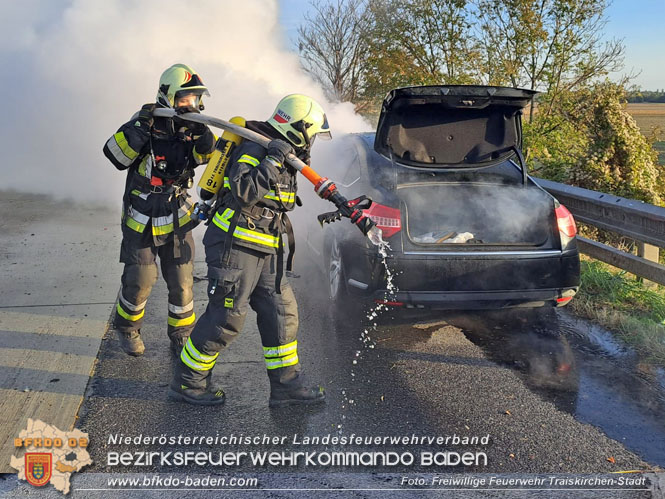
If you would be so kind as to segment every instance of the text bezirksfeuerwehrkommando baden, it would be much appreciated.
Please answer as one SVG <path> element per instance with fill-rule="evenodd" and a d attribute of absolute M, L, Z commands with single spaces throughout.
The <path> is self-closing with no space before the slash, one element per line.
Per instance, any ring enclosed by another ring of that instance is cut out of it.
<path fill-rule="evenodd" d="M 139 446 L 141 450 L 107 452 L 106 464 L 111 467 L 120 466 L 240 466 L 246 463 L 256 466 L 407 466 L 413 465 L 430 466 L 487 466 L 487 455 L 483 452 L 457 452 L 441 449 L 440 446 L 486 446 L 491 436 L 462 436 L 458 435 L 436 436 L 417 435 L 391 436 L 334 435 L 309 436 L 297 434 L 285 436 L 263 435 L 248 435 L 240 434 L 202 436 L 161 434 L 157 436 L 143 435 L 128 436 L 123 434 L 111 434 L 106 443 L 110 446 Z M 183 447 L 198 445 L 224 448 L 217 451 L 204 451 L 184 450 Z M 240 450 L 241 446 L 272 446 L 274 451 Z M 425 451 L 413 452 L 408 447 L 437 446 L 434 452 Z M 333 451 L 329 448 L 364 446 L 364 448 Z M 399 447 L 394 450 L 377 450 L 377 447 Z M 152 446 L 162 447 L 162 449 L 149 450 L 144 448 Z M 308 450 L 314 446 L 326 446 L 322 449 Z M 163 447 L 176 448 L 167 452 Z"/>

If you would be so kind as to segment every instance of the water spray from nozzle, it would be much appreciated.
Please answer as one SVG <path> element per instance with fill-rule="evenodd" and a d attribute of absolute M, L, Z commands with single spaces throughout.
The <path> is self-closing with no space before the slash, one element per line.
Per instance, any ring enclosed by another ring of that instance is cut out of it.
<path fill-rule="evenodd" d="M 375 225 L 368 231 L 367 236 L 372 243 L 376 246 L 383 247 L 387 244 L 382 238 L 382 231 L 379 227 Z"/>
<path fill-rule="evenodd" d="M 377 246 L 379 255 L 386 274 L 386 290 L 383 302 L 379 301 L 367 312 L 366 318 L 370 325 L 363 329 L 359 338 L 361 345 L 361 350 L 357 350 L 352 360 L 352 364 L 350 372 L 352 382 L 356 382 L 356 376 L 355 369 L 363 358 L 363 351 L 372 350 L 376 347 L 376 342 L 371 338 L 370 332 L 376 332 L 377 328 L 377 323 L 376 321 L 381 314 L 387 312 L 389 309 L 385 302 L 395 299 L 399 290 L 394 281 L 395 274 L 390 268 L 388 264 L 388 258 L 391 248 L 388 242 L 384 241 L 382 237 L 382 230 L 375 225 L 367 232 L 367 236 L 373 244 Z M 342 409 L 344 412 L 354 404 L 354 399 L 350 397 L 350 393 L 344 388 L 341 393 L 343 398 Z M 338 435 L 343 433 L 343 424 L 339 423 L 337 426 Z M 342 420 L 346 420 L 346 414 L 342 414 Z"/>

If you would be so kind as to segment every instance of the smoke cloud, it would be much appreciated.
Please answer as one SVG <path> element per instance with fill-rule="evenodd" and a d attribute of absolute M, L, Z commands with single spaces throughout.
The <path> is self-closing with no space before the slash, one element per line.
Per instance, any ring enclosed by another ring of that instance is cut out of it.
<path fill-rule="evenodd" d="M 205 113 L 225 119 L 238 115 L 251 119 L 267 119 L 280 98 L 289 93 L 303 93 L 317 99 L 327 111 L 334 138 L 346 132 L 368 130 L 370 126 L 354 113 L 351 104 L 332 104 L 327 102 L 320 87 L 300 69 L 297 55 L 288 49 L 284 29 L 279 24 L 277 2 L 272 0 L 247 0 L 231 4 L 212 0 L 203 0 L 193 3 L 159 0 L 94 2 L 75 0 L 66 3 L 33 0 L 7 3 L 3 8 L 0 30 L 4 35 L 0 50 L 3 75 L 0 86 L 4 110 L 0 136 L 4 188 L 47 194 L 83 202 L 93 201 L 119 206 L 125 175 L 115 169 L 101 153 L 105 141 L 145 103 L 154 102 L 159 76 L 164 69 L 177 62 L 188 64 L 196 69 L 210 89 L 211 97 L 207 98 Z"/>

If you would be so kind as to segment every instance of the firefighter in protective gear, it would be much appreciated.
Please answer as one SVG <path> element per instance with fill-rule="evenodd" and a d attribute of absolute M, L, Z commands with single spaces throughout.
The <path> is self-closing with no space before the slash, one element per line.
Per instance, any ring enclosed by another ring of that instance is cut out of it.
<path fill-rule="evenodd" d="M 183 64 L 175 64 L 162 73 L 155 103 L 145 105 L 107 141 L 103 149 L 105 155 L 117 169 L 127 171 L 122 214 L 122 241 L 120 259 L 124 266 L 114 321 L 122 349 L 131 356 L 143 355 L 144 347 L 140 332 L 147 300 L 158 275 L 156 258 L 159 257 L 162 274 L 168 286 L 168 333 L 174 353 L 179 354 L 193 327 L 195 320 L 192 288 L 193 276 L 194 242 L 190 231 L 195 227 L 190 217 L 194 205 L 186 189 L 191 187 L 195 167 L 206 162 L 214 149 L 215 137 L 208 127 L 176 117 L 172 119 L 152 117 L 155 107 L 173 108 L 178 112 L 198 112 L 203 109 L 202 96 L 210 94 L 194 69 Z"/>
<path fill-rule="evenodd" d="M 270 407 L 321 402 L 325 397 L 323 387 L 306 385 L 299 365 L 297 342 L 298 312 L 294 294 L 284 275 L 284 251 L 283 234 L 287 235 L 289 252 L 286 269 L 291 268 L 294 246 L 293 231 L 286 213 L 294 209 L 297 202 L 297 171 L 284 160 L 291 152 L 308 163 L 310 147 L 316 136 L 331 137 L 325 113 L 319 104 L 305 95 L 293 94 L 281 100 L 271 118 L 266 121 L 247 121 L 246 127 L 272 139 L 267 150 L 252 141 L 243 141 L 232 153 L 222 189 L 218 192 L 215 213 L 203 239 L 208 267 L 208 305 L 182 350 L 169 393 L 171 398 L 194 404 L 211 405 L 224 403 L 225 395 L 222 389 L 211 384 L 212 370 L 221 352 L 242 330 L 249 305 L 255 311 L 271 390 L 269 403 Z"/>

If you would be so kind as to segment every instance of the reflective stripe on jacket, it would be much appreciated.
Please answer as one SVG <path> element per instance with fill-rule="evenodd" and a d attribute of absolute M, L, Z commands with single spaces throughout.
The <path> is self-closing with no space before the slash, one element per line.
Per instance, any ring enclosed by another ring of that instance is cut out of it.
<path fill-rule="evenodd" d="M 152 141 L 154 150 L 165 149 L 178 158 L 177 165 L 182 165 L 182 174 L 173 185 L 154 186 L 150 185 L 155 169 L 150 147 L 150 139 L 151 131 L 146 123 L 138 120 L 136 115 L 109 138 L 104 147 L 104 153 L 114 166 L 121 170 L 128 169 L 128 179 L 123 200 L 123 226 L 132 233 L 144 234 L 146 226 L 150 225 L 154 244 L 158 246 L 168 242 L 175 228 L 174 215 L 177 210 L 179 232 L 185 232 L 194 228 L 190 216 L 193 210 L 193 202 L 186 189 L 186 185 L 181 185 L 192 175 L 195 167 L 208 161 L 212 151 L 197 151 L 193 143 L 185 141 L 169 133 L 171 126 L 169 120 L 162 118 L 155 119 Z M 167 163 L 172 159 L 166 157 Z"/>
<path fill-rule="evenodd" d="M 161 201 L 157 203 L 152 202 L 159 194 L 150 194 L 143 198 L 144 194 L 137 194 L 135 189 L 130 194 L 130 203 L 123 211 L 124 225 L 136 232 L 143 233 L 150 223 L 152 235 L 159 240 L 173 232 L 174 228 L 174 219 L 171 205 L 166 196 L 166 202 Z M 190 230 L 194 227 L 188 227 L 192 222 L 190 216 L 195 206 L 190 195 L 184 190 L 178 198 L 178 226 L 183 231 Z M 154 199 L 149 199 L 150 195 Z"/>
<path fill-rule="evenodd" d="M 266 160 L 266 150 L 257 144 L 247 141 L 236 148 L 232 155 L 222 189 L 219 194 L 221 200 L 217 211 L 212 220 L 214 225 L 226 233 L 236 221 L 232 236 L 235 243 L 267 253 L 276 253 L 281 235 L 280 215 L 294 209 L 297 190 L 296 171 L 287 166 L 276 167 L 270 160 Z"/>

